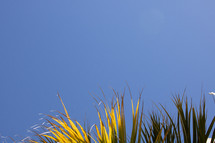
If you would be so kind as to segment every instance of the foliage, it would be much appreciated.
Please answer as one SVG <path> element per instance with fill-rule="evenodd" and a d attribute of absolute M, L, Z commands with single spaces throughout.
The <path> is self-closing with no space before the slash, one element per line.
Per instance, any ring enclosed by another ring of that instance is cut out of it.
<path fill-rule="evenodd" d="M 141 101 L 141 92 L 137 103 L 135 107 L 131 95 L 132 115 L 132 129 L 129 135 L 126 127 L 124 98 L 125 92 L 121 95 L 113 90 L 115 95 L 112 101 L 110 106 L 99 98 L 95 99 L 97 103 L 102 104 L 103 109 L 97 109 L 99 122 L 99 125 L 92 125 L 94 135 L 92 133 L 92 129 L 86 129 L 80 125 L 78 121 L 72 121 L 60 96 L 59 97 L 62 104 L 64 108 L 65 114 L 59 112 L 61 116 L 57 117 L 46 115 L 50 118 L 46 121 L 52 126 L 43 126 L 44 132 L 42 133 L 34 132 L 37 138 L 29 140 L 29 142 L 36 143 L 40 142 L 47 143 L 58 143 L 56 142 L 65 143 L 89 143 L 93 142 L 97 143 L 128 143 L 126 142 L 135 143 L 174 143 L 172 142 L 180 143 L 184 142 L 185 143 L 205 143 L 212 133 L 211 143 L 215 140 L 215 130 L 214 126 L 215 122 L 215 115 L 207 128 L 206 124 L 207 122 L 206 105 L 205 98 L 200 102 L 199 109 L 193 108 L 192 103 L 188 105 L 188 101 L 187 97 L 184 101 L 184 94 L 181 98 L 179 95 L 173 96 L 172 100 L 177 110 L 177 116 L 174 118 L 161 103 L 159 108 L 156 104 L 159 112 L 151 111 L 148 116 L 143 114 L 143 108 L 140 103 Z"/>

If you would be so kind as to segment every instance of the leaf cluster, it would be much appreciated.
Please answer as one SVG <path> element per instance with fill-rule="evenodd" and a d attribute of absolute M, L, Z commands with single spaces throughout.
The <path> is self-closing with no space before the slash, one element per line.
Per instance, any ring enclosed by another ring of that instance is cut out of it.
<path fill-rule="evenodd" d="M 37 138 L 29 140 L 29 142 L 38 143 L 38 142 L 49 143 L 89 143 L 93 142 L 98 143 L 128 143 L 126 142 L 135 143 L 181 143 L 206 143 L 206 142 L 212 133 L 211 143 L 215 140 L 215 130 L 214 126 L 215 122 L 215 115 L 213 118 L 208 127 L 207 127 L 206 123 L 208 123 L 207 118 L 205 97 L 201 101 L 198 109 L 194 108 L 191 103 L 189 106 L 187 97 L 184 101 L 184 94 L 181 98 L 179 95 L 173 96 L 172 100 L 176 108 L 177 112 L 177 116 L 174 118 L 163 105 L 160 104 L 158 108 L 159 112 L 151 111 L 147 117 L 143 112 L 143 106 L 140 104 L 142 91 L 135 107 L 134 104 L 131 93 L 132 123 L 132 129 L 129 135 L 126 127 L 125 112 L 125 104 L 124 99 L 125 91 L 122 95 L 114 91 L 113 89 L 114 95 L 110 106 L 98 97 L 99 101 L 95 100 L 100 104 L 101 102 L 103 109 L 97 109 L 99 124 L 94 124 L 91 129 L 86 129 L 80 125 L 80 123 L 76 121 L 72 121 L 60 96 L 59 97 L 64 109 L 65 114 L 60 112 L 60 116 L 58 118 L 50 115 L 46 115 L 50 118 L 46 121 L 52 126 L 43 126 L 44 132 L 48 132 L 48 134 L 34 132 Z"/>

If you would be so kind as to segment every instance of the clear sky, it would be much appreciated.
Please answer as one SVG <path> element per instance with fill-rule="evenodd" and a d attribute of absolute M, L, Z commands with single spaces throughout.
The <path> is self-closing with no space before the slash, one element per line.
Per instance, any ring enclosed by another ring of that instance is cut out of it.
<path fill-rule="evenodd" d="M 193 99 L 196 104 L 199 103 L 202 87 L 206 97 L 208 112 L 208 117 L 211 119 L 215 114 L 215 105 L 211 97 L 207 93 L 215 90 L 215 1 L 213 0 L 132 0 L 0 0 L 0 134 L 4 136 L 26 135 L 26 130 L 36 123 L 40 122 L 38 113 L 45 113 L 49 114 L 51 110 L 58 110 L 63 111 L 59 100 L 56 95 L 58 91 L 62 96 L 64 102 L 73 118 L 79 121 L 83 121 L 87 117 L 93 124 L 93 120 L 97 120 L 97 115 L 93 103 L 95 103 L 89 93 L 95 93 L 101 97 L 100 87 L 104 89 L 108 96 L 112 97 L 111 86 L 120 92 L 126 85 L 127 81 L 133 92 L 136 93 L 143 87 L 144 89 L 143 96 L 145 111 L 148 112 L 152 106 L 152 102 L 164 104 L 171 112 L 173 105 L 169 102 L 172 94 L 181 93 L 187 87 L 187 96 Z M 130 102 L 128 99 L 126 104 L 130 106 Z"/>

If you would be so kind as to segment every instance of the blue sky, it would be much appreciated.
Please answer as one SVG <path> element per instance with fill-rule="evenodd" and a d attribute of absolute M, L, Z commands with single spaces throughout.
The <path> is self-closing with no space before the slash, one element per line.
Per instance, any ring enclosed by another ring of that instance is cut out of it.
<path fill-rule="evenodd" d="M 209 120 L 215 115 L 215 105 L 211 97 L 207 93 L 215 90 L 215 25 L 215 8 L 214 10 L 215 1 L 211 0 L 205 1 L 198 0 L 162 1 L 133 0 L 110 0 L 106 1 L 98 0 L 83 1 L 77 0 L 21 0 L 17 1 L 13 0 L 0 0 L 0 98 L 0 134 L 5 136 L 26 135 L 26 130 L 36 123 L 40 122 L 38 113 L 50 113 L 49 111 L 53 109 L 63 111 L 60 102 L 56 95 L 58 91 L 62 96 L 64 102 L 73 118 L 79 121 L 83 121 L 86 116 L 92 124 L 97 119 L 96 111 L 93 103 L 95 103 L 89 93 L 96 94 L 102 97 L 99 87 L 103 89 L 110 98 L 112 96 L 111 87 L 121 92 L 128 82 L 135 96 L 141 88 L 144 88 L 143 96 L 145 111 L 150 111 L 152 106 L 152 102 L 164 104 L 171 112 L 173 105 L 169 102 L 172 94 L 181 93 L 187 87 L 187 96 L 193 99 L 196 104 L 199 103 L 202 87 L 206 97 Z M 130 102 L 128 99 L 126 104 L 130 107 Z"/>

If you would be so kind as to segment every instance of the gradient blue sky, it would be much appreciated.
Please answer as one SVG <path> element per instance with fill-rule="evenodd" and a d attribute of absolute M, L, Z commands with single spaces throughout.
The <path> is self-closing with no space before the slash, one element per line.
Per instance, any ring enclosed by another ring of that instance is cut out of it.
<path fill-rule="evenodd" d="M 40 122 L 38 113 L 50 113 L 49 111 L 54 109 L 62 111 L 60 102 L 56 95 L 58 91 L 62 96 L 63 100 L 69 111 L 71 116 L 79 121 L 83 121 L 86 115 L 90 122 L 97 119 L 96 111 L 93 103 L 95 103 L 89 93 L 95 93 L 100 96 L 101 94 L 99 87 L 102 87 L 108 96 L 112 97 L 111 87 L 121 91 L 126 85 L 126 80 L 135 94 L 144 86 L 143 99 L 146 113 L 152 106 L 152 101 L 156 103 L 163 103 L 171 112 L 173 105 L 169 103 L 172 94 L 177 93 L 182 93 L 185 88 L 187 88 L 187 94 L 195 103 L 199 103 L 202 85 L 206 98 L 209 119 L 215 115 L 215 105 L 211 97 L 207 93 L 215 90 L 215 0 L 209 0 L 205 1 L 199 0 L 182 0 L 174 1 L 166 0 L 162 1 L 142 0 L 28 0 L 0 0 L 0 134 L 5 136 L 26 135 L 26 130 L 36 123 Z M 128 99 L 126 104 L 131 105 Z"/>

